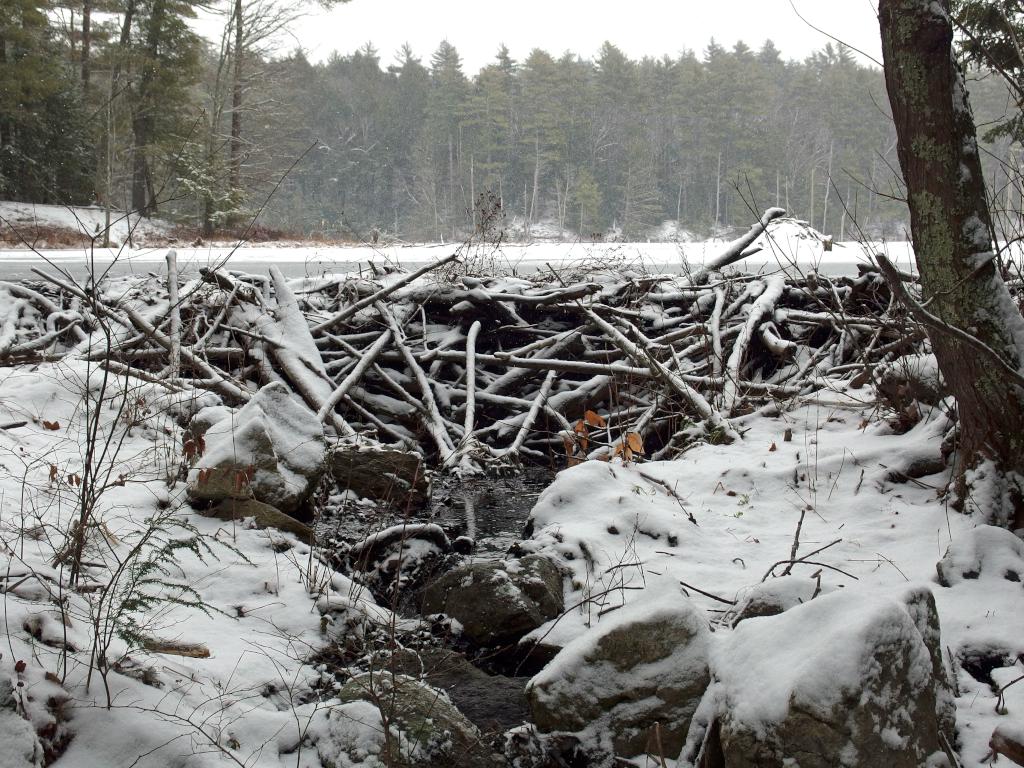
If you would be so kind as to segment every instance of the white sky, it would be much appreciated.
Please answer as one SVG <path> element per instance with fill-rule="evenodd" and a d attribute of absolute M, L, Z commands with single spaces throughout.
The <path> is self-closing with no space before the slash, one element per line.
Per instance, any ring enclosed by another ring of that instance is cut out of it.
<path fill-rule="evenodd" d="M 507 44 L 515 59 L 522 61 L 532 48 L 542 48 L 557 56 L 566 50 L 591 58 L 605 39 L 611 41 L 632 57 L 675 55 L 685 48 L 701 52 L 712 37 L 727 47 L 741 39 L 755 49 L 769 37 L 787 58 L 800 59 L 829 40 L 806 25 L 794 13 L 788 0 L 493 0 L 352 0 L 329 11 L 318 8 L 294 26 L 294 40 L 284 44 L 294 49 L 296 40 L 315 61 L 325 59 L 333 50 L 349 54 L 369 41 L 380 51 L 383 65 L 391 64 L 400 46 L 407 41 L 425 62 L 442 39 L 448 39 L 460 52 L 468 75 L 493 59 L 500 43 Z M 879 33 L 874 0 L 792 0 L 801 14 L 812 24 L 880 59 Z"/>

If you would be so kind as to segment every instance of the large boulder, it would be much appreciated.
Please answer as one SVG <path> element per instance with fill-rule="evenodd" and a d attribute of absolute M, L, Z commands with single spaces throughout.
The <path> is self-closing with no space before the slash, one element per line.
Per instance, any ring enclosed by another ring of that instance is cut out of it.
<path fill-rule="evenodd" d="M 514 643 L 526 634 L 559 615 L 565 606 L 561 571 L 550 559 L 536 555 L 529 555 L 523 558 L 494 562 L 473 563 L 454 569 L 426 587 L 423 594 L 421 610 L 424 615 L 444 613 L 460 623 L 465 638 L 479 646 L 491 647 Z"/>
<path fill-rule="evenodd" d="M 388 504 L 400 510 L 418 507 L 429 498 L 430 484 L 423 458 L 420 454 L 377 444 L 361 442 L 355 444 L 343 443 L 334 447 L 329 456 L 329 467 L 332 478 L 340 489 L 349 491 L 361 497 Z"/>
<path fill-rule="evenodd" d="M 542 734 L 573 735 L 589 754 L 591 761 L 661 752 L 662 756 L 676 756 L 682 747 L 692 716 L 710 682 L 709 663 L 709 631 L 705 616 L 673 585 L 655 600 L 629 605 L 605 616 L 597 625 L 564 647 L 549 665 L 531 680 L 526 690 L 533 723 Z"/>
<path fill-rule="evenodd" d="M 339 693 L 340 705 L 332 707 L 324 725 L 313 728 L 320 760 L 326 766 L 345 766 L 363 763 L 397 768 L 403 766 L 430 768 L 478 768 L 495 762 L 491 751 L 481 740 L 479 732 L 454 706 L 445 693 L 411 677 L 382 671 L 358 675 L 347 682 Z"/>
<path fill-rule="evenodd" d="M 227 499 L 253 499 L 270 505 L 287 514 L 295 512 L 306 500 L 315 488 L 325 469 L 326 444 L 322 426 L 318 418 L 281 383 L 272 383 L 262 388 L 236 413 L 223 408 L 206 409 L 197 415 L 192 433 L 202 437 L 205 448 L 188 475 L 188 496 L 191 501 L 201 504 L 215 503 Z"/>
<path fill-rule="evenodd" d="M 954 703 L 941 652 L 938 618 L 932 594 L 923 588 L 909 590 L 901 600 L 850 591 L 836 591 L 775 616 L 747 619 L 725 638 L 713 655 L 714 682 L 701 709 L 699 726 L 691 730 L 681 764 L 695 758 L 702 743 L 704 768 L 780 768 L 798 765 L 802 768 L 913 768 L 946 766 L 955 735 Z"/>

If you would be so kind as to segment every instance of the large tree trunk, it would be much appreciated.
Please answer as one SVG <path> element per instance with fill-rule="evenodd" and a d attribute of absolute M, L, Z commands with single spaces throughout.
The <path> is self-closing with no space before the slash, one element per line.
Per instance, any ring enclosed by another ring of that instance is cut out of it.
<path fill-rule="evenodd" d="M 914 250 L 929 310 L 944 322 L 971 333 L 1018 370 L 1024 360 L 1024 321 L 1000 276 L 973 121 L 961 72 L 953 59 L 949 0 L 881 0 L 879 8 L 886 81 L 898 138 L 898 154 L 907 189 Z M 984 353 L 942 332 L 929 332 L 940 368 L 958 403 L 960 430 L 958 465 L 960 500 L 993 521 L 1024 527 L 1024 393 L 1007 379 Z"/>

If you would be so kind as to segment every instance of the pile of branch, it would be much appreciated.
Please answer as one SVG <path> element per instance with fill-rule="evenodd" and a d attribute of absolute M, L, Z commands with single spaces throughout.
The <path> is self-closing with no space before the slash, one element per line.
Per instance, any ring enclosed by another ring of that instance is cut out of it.
<path fill-rule="evenodd" d="M 528 278 L 459 276 L 459 252 L 412 272 L 288 280 L 273 266 L 268 277 L 204 269 L 198 278 L 180 282 L 173 253 L 168 255 L 169 281 L 159 289 L 155 278 L 115 292 L 79 286 L 66 276 L 38 270 L 42 282 L 5 287 L 12 299 L 0 341 L 0 357 L 31 347 L 39 354 L 84 356 L 120 375 L 130 373 L 178 390 L 213 390 L 228 404 L 241 404 L 266 382 L 284 381 L 341 440 L 365 435 L 427 455 L 439 466 L 465 474 L 528 460 L 571 462 L 640 450 L 656 458 L 673 457 L 695 440 L 729 442 L 741 439 L 743 416 L 771 399 L 790 397 L 842 378 L 866 380 L 872 368 L 921 347 L 924 334 L 909 327 L 880 272 L 866 268 L 856 277 L 729 274 L 728 265 L 753 253 L 752 243 L 782 211 L 772 208 L 752 229 L 696 274 L 672 276 L 601 270 L 546 270 Z M 27 305 L 41 318 L 36 330 L 18 325 Z"/>

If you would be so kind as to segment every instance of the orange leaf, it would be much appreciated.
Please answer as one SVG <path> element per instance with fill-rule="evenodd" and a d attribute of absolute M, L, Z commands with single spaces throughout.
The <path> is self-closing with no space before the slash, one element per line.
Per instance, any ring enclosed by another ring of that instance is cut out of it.
<path fill-rule="evenodd" d="M 52 421 L 42 420 L 42 425 L 45 429 L 55 431 L 60 429 L 60 424 L 56 421 Z"/>
<path fill-rule="evenodd" d="M 573 429 L 575 433 L 584 435 L 588 434 L 587 424 L 581 419 L 575 424 Z"/>
<path fill-rule="evenodd" d="M 629 449 L 634 453 L 642 455 L 644 454 L 643 440 L 639 433 L 631 432 L 626 435 L 626 443 Z"/>
<path fill-rule="evenodd" d="M 575 443 L 573 439 L 567 435 L 563 434 L 562 439 L 565 452 L 568 457 L 571 457 L 574 451 Z"/>
<path fill-rule="evenodd" d="M 605 420 L 597 413 L 591 410 L 587 410 L 584 415 L 584 419 L 588 425 L 599 428 L 602 428 L 606 426 Z"/>
<path fill-rule="evenodd" d="M 622 442 L 620 442 L 615 445 L 613 449 L 612 456 L 613 457 L 620 455 L 624 450 L 624 446 Z"/>

